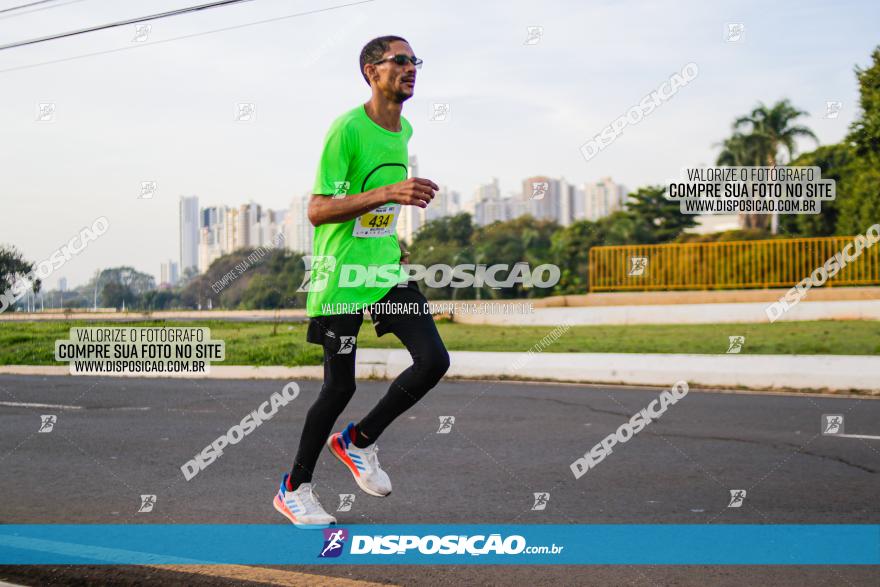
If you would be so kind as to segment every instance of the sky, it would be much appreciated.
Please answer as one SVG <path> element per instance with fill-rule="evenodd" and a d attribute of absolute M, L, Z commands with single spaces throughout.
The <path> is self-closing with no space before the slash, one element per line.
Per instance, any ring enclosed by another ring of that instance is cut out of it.
<path fill-rule="evenodd" d="M 810 114 L 802 119 L 825 145 L 840 141 L 859 110 L 854 67 L 868 65 L 872 49 L 879 44 L 880 2 L 765 2 L 513 1 L 507 2 L 370 0 L 345 6 L 346 1 L 255 0 L 152 22 L 148 35 L 137 40 L 135 24 L 0 52 L 0 244 L 14 244 L 30 261 L 41 261 L 102 215 L 109 230 L 46 279 L 51 290 L 63 276 L 71 287 L 86 282 L 98 268 L 127 265 L 158 277 L 161 261 L 178 259 L 178 200 L 181 195 L 198 195 L 201 205 L 239 205 L 253 199 L 265 208 L 284 209 L 311 187 L 324 135 L 332 119 L 369 98 L 369 89 L 357 70 L 360 49 L 369 39 L 389 33 L 405 37 L 424 63 L 403 114 L 415 127 L 409 153 L 418 157 L 420 175 L 471 197 L 476 186 L 498 177 L 504 194 L 520 189 L 524 177 L 549 174 L 579 185 L 608 176 L 630 188 L 667 182 L 687 166 L 711 165 L 733 121 L 761 101 L 770 104 L 785 97 Z M 40 7 L 0 14 L 0 45 L 198 4 L 206 0 L 58 0 Z M 690 62 L 698 65 L 698 76 L 588 162 L 579 147 Z M 248 123 L 234 120 L 238 103 L 254 103 L 257 116 Z M 433 103 L 449 103 L 450 114 L 444 123 L 430 120 Z M 55 104 L 53 121 L 36 120 L 40 103 Z M 731 22 L 745 26 L 740 41 L 729 42 L 726 32 Z M 158 184 L 153 199 L 139 198 L 145 180 Z M 826 101 L 842 102 L 837 118 L 826 118 Z M 539 42 L 527 45 L 528 27 L 542 27 Z M 0 10 L 29 2 L 25 0 L 0 0 Z"/>

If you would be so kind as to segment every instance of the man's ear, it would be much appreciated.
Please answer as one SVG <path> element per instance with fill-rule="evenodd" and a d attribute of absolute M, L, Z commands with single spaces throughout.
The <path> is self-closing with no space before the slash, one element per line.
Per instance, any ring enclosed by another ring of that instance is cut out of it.
<path fill-rule="evenodd" d="M 367 63 L 364 68 L 364 72 L 368 80 L 368 83 L 372 81 L 378 81 L 378 76 L 376 70 L 376 65 Z"/>

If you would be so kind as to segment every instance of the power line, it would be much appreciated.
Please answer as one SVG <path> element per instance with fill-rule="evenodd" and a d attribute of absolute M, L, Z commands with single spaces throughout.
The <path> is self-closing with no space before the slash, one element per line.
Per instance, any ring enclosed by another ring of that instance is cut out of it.
<path fill-rule="evenodd" d="M 84 0 L 70 0 L 60 4 L 56 4 L 49 6 L 39 8 L 35 8 L 27 11 L 8 15 L 4 16 L 0 16 L 0 20 L 10 19 L 40 11 L 50 10 L 56 8 L 64 6 L 75 3 L 81 2 Z"/>
<path fill-rule="evenodd" d="M 147 21 L 160 19 L 213 8 L 228 5 L 244 2 L 249 2 L 254 0 L 221 0 L 217 1 L 195 6 L 178 9 L 157 14 L 134 18 L 72 31 L 4 45 L 0 45 L 0 50 L 4 50 L 73 36 Z"/>
<path fill-rule="evenodd" d="M 148 43 L 142 43 L 79 55 L 4 69 L 0 69 L 0 74 L 76 60 L 94 56 L 103 55 L 171 42 L 178 40 L 187 39 L 220 32 L 224 32 L 277 21 L 350 7 L 362 4 L 372 3 L 377 0 L 358 0 L 360 1 L 317 9 L 256 21 L 185 35 Z"/>
<path fill-rule="evenodd" d="M 56 0 L 40 0 L 26 4 L 8 8 L 0 10 L 0 13 L 4 13 L 13 11 L 33 6 L 50 2 L 54 1 Z"/>

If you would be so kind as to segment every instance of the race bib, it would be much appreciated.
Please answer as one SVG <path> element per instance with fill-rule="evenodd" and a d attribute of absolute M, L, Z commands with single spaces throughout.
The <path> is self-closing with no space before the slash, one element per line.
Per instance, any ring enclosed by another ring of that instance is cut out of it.
<path fill-rule="evenodd" d="M 394 234 L 396 230 L 396 225 L 400 204 L 392 203 L 378 207 L 356 218 L 353 232 L 353 236 L 365 238 L 388 236 Z"/>

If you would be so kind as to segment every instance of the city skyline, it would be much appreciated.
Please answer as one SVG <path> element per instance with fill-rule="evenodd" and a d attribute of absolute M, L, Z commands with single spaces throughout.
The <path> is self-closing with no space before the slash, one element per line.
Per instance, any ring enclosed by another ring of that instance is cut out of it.
<path fill-rule="evenodd" d="M 539 219 L 554 220 L 564 227 L 578 220 L 596 220 L 626 207 L 627 190 L 607 177 L 596 183 L 570 184 L 565 179 L 546 176 L 534 176 L 521 181 L 522 191 L 501 197 L 497 177 L 490 183 L 477 186 L 471 199 L 462 204 L 460 193 L 445 186 L 441 187 L 431 205 L 424 209 L 414 206 L 403 206 L 397 226 L 397 235 L 409 243 L 422 227 L 430 221 L 464 212 L 470 213 L 476 226 L 484 226 L 496 221 L 507 221 L 529 213 Z M 246 204 L 200 206 L 198 196 L 180 196 L 179 219 L 180 257 L 176 264 L 181 278 L 189 267 L 195 268 L 199 274 L 204 273 L 215 259 L 239 249 L 274 245 L 279 234 L 283 239 L 283 247 L 300 254 L 311 254 L 314 230 L 306 215 L 311 192 L 292 197 L 288 210 L 267 210 L 252 199 Z M 176 269 L 172 263 L 162 261 L 157 284 L 175 285 L 170 278 Z M 536 180 L 548 184 L 547 193 L 536 197 L 534 187 Z M 418 175 L 417 156 L 410 156 L 409 176 Z M 196 264 L 188 264 L 187 259 L 197 259 Z"/>

